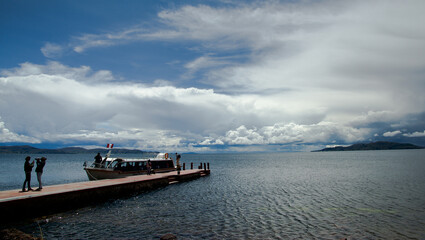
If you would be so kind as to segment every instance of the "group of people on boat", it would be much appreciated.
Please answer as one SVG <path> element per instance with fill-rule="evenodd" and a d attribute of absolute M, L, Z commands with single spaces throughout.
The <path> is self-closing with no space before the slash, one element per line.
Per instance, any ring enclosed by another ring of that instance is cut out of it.
<path fill-rule="evenodd" d="M 114 167 L 114 169 L 119 170 L 126 171 L 130 171 L 147 170 L 147 174 L 149 175 L 153 172 L 152 169 L 152 164 L 150 160 L 148 160 L 145 165 L 145 162 L 136 162 L 132 163 L 128 162 L 124 163 L 118 162 Z M 103 159 L 99 152 L 94 158 L 95 159 L 94 163 L 95 167 L 102 168 L 106 168 L 105 163 L 107 159 L 107 156 Z"/>
<path fill-rule="evenodd" d="M 30 191 L 34 191 L 31 186 L 31 176 L 32 170 L 34 166 L 34 159 L 30 164 L 31 157 L 27 156 L 25 159 L 24 169 L 25 173 L 25 180 L 23 184 L 22 191 L 23 192 Z M 37 174 L 37 178 L 39 185 L 39 186 L 35 191 L 40 191 L 42 190 L 42 183 L 41 178 L 43 173 L 43 169 L 46 163 L 47 158 L 43 157 L 39 158 L 36 158 L 36 162 L 37 166 L 35 170 Z M 27 190 L 25 187 L 27 184 Z"/>

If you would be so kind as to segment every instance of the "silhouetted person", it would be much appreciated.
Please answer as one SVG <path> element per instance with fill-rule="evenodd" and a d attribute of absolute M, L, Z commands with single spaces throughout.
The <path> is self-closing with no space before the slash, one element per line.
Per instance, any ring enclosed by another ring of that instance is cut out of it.
<path fill-rule="evenodd" d="M 32 191 L 34 190 L 30 187 L 31 177 L 32 168 L 34 167 L 34 161 L 31 163 L 29 162 L 31 158 L 32 157 L 28 156 L 24 159 L 26 160 L 24 166 L 25 175 L 26 177 L 23 185 L 22 192 L 26 192 L 25 186 L 27 182 L 28 184 L 28 191 Z"/>
<path fill-rule="evenodd" d="M 181 168 L 179 160 L 180 160 L 181 156 L 180 154 L 176 153 L 176 158 L 177 172 L 179 176 L 180 174 L 180 172 Z"/>
<path fill-rule="evenodd" d="M 98 167 L 100 167 L 100 165 L 102 161 L 102 155 L 101 157 L 100 153 L 96 153 L 98 154 L 94 157 L 95 161 L 95 165 Z"/>
<path fill-rule="evenodd" d="M 151 173 L 151 171 L 152 165 L 150 160 L 148 160 L 147 165 L 147 174 L 150 175 Z"/>
<path fill-rule="evenodd" d="M 35 190 L 37 191 L 40 191 L 42 188 L 42 183 L 41 178 L 43 171 L 43 169 L 45 165 L 47 158 L 43 157 L 41 159 L 37 158 L 37 166 L 35 171 L 37 174 L 37 179 L 39 183 L 39 188 Z"/>

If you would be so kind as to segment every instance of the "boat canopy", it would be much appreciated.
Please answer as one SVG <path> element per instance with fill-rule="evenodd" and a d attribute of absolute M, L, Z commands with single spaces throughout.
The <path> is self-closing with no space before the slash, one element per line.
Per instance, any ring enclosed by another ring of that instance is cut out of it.
<path fill-rule="evenodd" d="M 168 153 L 159 153 L 156 157 L 152 158 L 134 159 L 136 158 L 121 158 L 109 159 L 106 161 L 114 162 L 112 161 L 123 162 L 147 162 L 148 160 L 155 161 L 159 161 L 163 160 L 163 161 L 167 160 L 171 160 L 173 159 L 169 158 Z"/>

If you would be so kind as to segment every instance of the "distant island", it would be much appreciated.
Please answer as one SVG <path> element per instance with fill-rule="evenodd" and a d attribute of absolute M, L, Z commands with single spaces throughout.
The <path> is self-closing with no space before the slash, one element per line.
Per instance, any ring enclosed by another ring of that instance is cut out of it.
<path fill-rule="evenodd" d="M 0 146 L 0 154 L 96 154 L 98 153 L 105 154 L 110 150 L 102 148 L 91 149 L 87 149 L 80 147 L 70 147 L 55 149 L 41 149 L 33 147 L 26 145 L 22 146 Z M 119 154 L 134 154 L 155 153 L 159 152 L 153 152 L 137 150 L 128 149 L 114 148 L 112 153 Z"/>
<path fill-rule="evenodd" d="M 333 147 L 329 148 L 325 148 L 320 150 L 312 151 L 315 152 L 336 151 L 353 151 L 374 150 L 388 150 L 409 149 L 422 149 L 425 147 L 422 147 L 407 143 L 397 143 L 393 142 L 377 141 L 379 142 L 365 143 L 354 144 L 346 147 L 340 146 Z"/>

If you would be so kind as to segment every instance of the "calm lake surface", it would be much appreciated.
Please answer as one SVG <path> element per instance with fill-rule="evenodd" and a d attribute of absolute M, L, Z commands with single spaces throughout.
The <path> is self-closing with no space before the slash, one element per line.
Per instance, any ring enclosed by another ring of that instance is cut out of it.
<path fill-rule="evenodd" d="M 58 214 L 14 227 L 39 236 L 41 227 L 44 239 L 157 239 L 167 233 L 175 234 L 180 239 L 339 239 L 343 238 L 358 239 L 425 239 L 425 150 L 396 150 L 392 151 L 367 151 L 345 152 L 238 154 L 182 154 L 183 162 L 189 163 L 210 162 L 211 176 L 169 186 L 137 195 L 101 203 L 97 205 Z M 93 155 L 56 155 L 49 155 L 43 176 L 45 185 L 87 181 L 87 177 L 82 168 L 83 161 L 92 161 Z M 4 154 L 0 156 L 0 190 L 20 189 L 24 180 L 23 168 L 25 155 Z M 32 186 L 37 187 L 36 175 L 32 175 Z"/>

